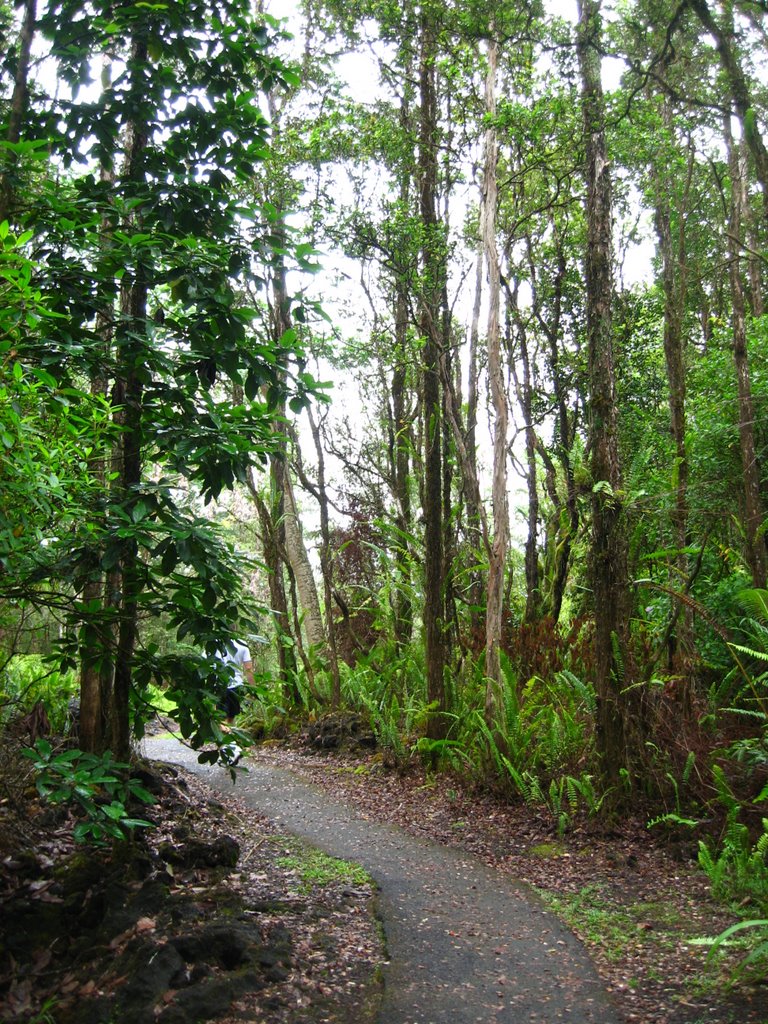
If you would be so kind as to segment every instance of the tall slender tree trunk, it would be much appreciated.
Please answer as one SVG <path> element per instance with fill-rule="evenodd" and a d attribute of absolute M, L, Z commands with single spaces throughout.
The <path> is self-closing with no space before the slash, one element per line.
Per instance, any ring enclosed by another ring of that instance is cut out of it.
<path fill-rule="evenodd" d="M 558 546 L 559 552 L 555 568 L 550 613 L 555 624 L 559 621 L 570 566 L 572 549 L 578 535 L 580 520 L 578 494 L 572 459 L 572 452 L 577 414 L 576 410 L 569 412 L 567 395 L 569 390 L 561 367 L 559 346 L 561 331 L 562 293 L 566 276 L 566 263 L 561 240 L 558 236 L 558 268 L 555 291 L 555 312 L 551 327 L 547 333 L 550 355 L 550 362 L 557 407 L 558 438 L 557 451 L 565 482 L 566 493 L 565 502 L 567 516 L 562 538 Z"/>
<path fill-rule="evenodd" d="M 747 346 L 745 293 L 741 273 L 741 234 L 744 215 L 746 166 L 738 146 L 732 136 L 729 119 L 725 118 L 724 129 L 728 152 L 728 159 L 731 182 L 731 211 L 729 229 L 729 274 L 732 305 L 733 354 L 737 380 L 740 446 L 744 483 L 746 560 L 751 573 L 754 588 L 766 588 L 767 561 L 765 537 L 761 530 L 764 515 L 760 491 L 760 477 L 755 444 L 755 424 Z"/>
<path fill-rule="evenodd" d="M 500 654 L 503 625 L 504 582 L 508 541 L 507 454 L 508 410 L 500 341 L 500 271 L 496 241 L 497 179 L 498 146 L 494 121 L 496 110 L 496 77 L 498 57 L 498 44 L 495 39 L 488 43 L 488 67 L 485 90 L 485 105 L 488 121 L 485 137 L 485 161 L 482 218 L 482 233 L 489 285 L 487 339 L 489 387 L 494 414 L 493 435 L 492 503 L 493 507 L 493 535 L 490 547 L 486 610 L 486 675 L 485 716 L 490 727 L 494 726 L 501 702 L 502 676 Z"/>
<path fill-rule="evenodd" d="M 119 486 L 123 503 L 128 512 L 138 499 L 142 475 L 142 421 L 143 381 L 140 355 L 141 343 L 134 340 L 146 335 L 148 289 L 143 266 L 138 260 L 132 274 L 124 275 L 120 297 L 120 318 L 116 340 L 120 356 L 115 389 L 115 405 L 121 409 L 121 468 Z M 130 695 L 135 648 L 138 635 L 138 605 L 141 589 L 141 575 L 137 540 L 130 538 L 124 542 L 119 566 L 121 591 L 117 623 L 117 641 L 115 653 L 113 690 L 110 711 L 109 739 L 115 754 L 123 760 L 130 754 Z M 148 139 L 146 125 L 137 119 L 128 123 L 124 177 L 126 182 L 138 184 L 141 179 L 141 163 Z M 137 95 L 141 88 L 140 73 L 148 59 L 147 30 L 140 26 L 135 32 L 131 48 L 132 75 L 137 79 L 131 84 Z M 141 225 L 134 219 L 132 226 L 134 230 Z"/>
<path fill-rule="evenodd" d="M 428 736 L 433 739 L 443 738 L 447 732 L 445 673 L 447 662 L 445 610 L 445 566 L 443 520 L 442 409 L 440 381 L 441 341 L 441 300 L 444 270 L 443 240 L 437 217 L 437 143 L 436 36 L 430 13 L 422 11 L 420 29 L 419 84 L 420 105 L 418 145 L 418 162 L 421 222 L 423 227 L 422 262 L 423 284 L 419 302 L 419 328 L 424 340 L 422 378 L 422 404 L 424 451 L 425 596 L 423 616 L 425 639 L 428 702 L 436 708 L 427 725 Z"/>
<path fill-rule="evenodd" d="M 286 550 L 296 582 L 297 592 L 303 615 L 303 624 L 308 646 L 323 659 L 327 659 L 328 655 L 327 644 L 319 597 L 313 571 L 304 541 L 296 504 L 290 470 L 286 464 L 283 474 L 283 518 Z"/>
<path fill-rule="evenodd" d="M 296 683 L 297 664 L 294 640 L 291 627 L 283 574 L 283 561 L 281 553 L 280 526 L 280 515 L 264 501 L 257 487 L 251 470 L 248 476 L 248 486 L 259 516 L 263 557 L 267 569 L 270 598 L 270 610 L 275 629 L 279 676 L 285 693 L 290 701 L 296 703 L 301 699 Z"/>
<path fill-rule="evenodd" d="M 86 608 L 101 607 L 101 615 L 90 614 L 82 623 L 80 629 L 80 709 L 78 741 L 82 749 L 91 753 L 101 753 L 105 747 L 104 738 L 105 717 L 112 688 L 113 658 L 111 654 L 115 643 L 114 629 L 106 613 L 111 604 L 106 587 L 106 577 L 95 557 L 91 575 L 83 589 L 82 600 Z M 111 352 L 115 326 L 114 303 L 109 303 L 96 316 L 96 332 L 103 342 L 103 358 L 101 366 L 106 366 Z M 89 471 L 107 492 L 108 486 L 106 460 L 101 453 L 89 463 Z M 110 382 L 102 368 L 91 378 L 91 394 L 106 400 L 109 390 Z M 108 218 L 103 217 L 100 235 L 102 245 L 107 249 L 110 244 L 110 231 Z M 100 180 L 110 184 L 114 182 L 114 172 L 102 166 Z"/>
<path fill-rule="evenodd" d="M 541 447 L 538 440 L 533 419 L 533 402 L 532 361 L 530 356 L 526 318 L 519 306 L 519 288 L 516 280 L 513 286 L 505 281 L 507 300 L 507 348 L 510 375 L 513 381 L 518 404 L 522 412 L 526 452 L 525 476 L 528 495 L 527 514 L 528 530 L 525 547 L 526 606 L 524 616 L 524 623 L 532 623 L 538 619 L 542 602 L 538 554 L 539 494 L 537 454 Z M 538 316 L 535 268 L 530 260 L 534 311 Z M 516 326 L 516 334 L 520 345 L 516 348 L 513 342 L 513 321 Z M 531 240 L 526 238 L 527 243 L 530 256 Z M 522 378 L 518 372 L 518 357 Z M 554 480 L 550 491 L 554 490 Z M 509 238 L 510 248 L 513 240 Z"/>
<path fill-rule="evenodd" d="M 585 270 L 587 299 L 587 322 L 590 393 L 589 420 L 593 487 L 591 573 L 596 632 L 595 645 L 597 708 L 596 738 L 604 779 L 612 785 L 619 779 L 620 769 L 628 766 L 627 738 L 625 730 L 626 707 L 624 695 L 629 603 L 626 532 L 622 504 L 622 477 L 619 455 L 612 330 L 612 203 L 610 169 L 605 138 L 605 121 L 600 62 L 601 13 L 599 0 L 580 0 L 577 47 L 582 86 L 581 98 L 585 132 L 587 245 Z"/>
<path fill-rule="evenodd" d="M 317 485 L 316 489 L 317 501 L 321 515 L 321 570 L 323 574 L 323 588 L 326 605 L 326 621 L 328 628 L 328 656 L 331 669 L 332 692 L 331 696 L 335 709 L 341 706 L 341 676 L 339 672 L 339 662 L 338 645 L 336 639 L 336 625 L 333 614 L 334 599 L 333 590 L 333 553 L 331 549 L 331 519 L 328 508 L 328 491 L 326 487 L 326 460 L 320 428 L 309 408 L 307 413 L 314 443 L 314 453 L 317 460 Z"/>
<path fill-rule="evenodd" d="M 533 418 L 533 392 L 530 354 L 528 346 L 528 336 L 525 323 L 519 318 L 520 359 L 522 372 L 522 385 L 519 396 L 524 423 L 526 458 L 526 483 L 528 495 L 528 510 L 527 515 L 528 529 L 525 547 L 526 605 L 524 616 L 526 624 L 538 620 L 541 603 L 540 580 L 538 558 L 539 494 L 537 459 L 537 441 Z"/>
<path fill-rule="evenodd" d="M 408 359 L 409 297 L 407 284 L 398 273 L 395 277 L 394 309 L 395 355 L 391 387 L 393 432 L 391 462 L 396 506 L 395 519 L 399 534 L 395 556 L 397 575 L 394 597 L 394 629 L 396 646 L 401 650 L 410 642 L 413 631 L 412 560 L 409 539 L 412 530 L 411 477 L 411 430 L 412 418 L 408 408 Z M 407 163 L 400 171 L 399 195 L 403 208 L 407 209 L 412 186 L 412 167 Z M 399 114 L 401 131 L 405 137 L 410 129 L 411 117 L 408 92 L 402 98 Z"/>
<path fill-rule="evenodd" d="M 410 433 L 411 421 L 407 406 L 407 364 L 408 302 L 405 284 L 399 279 L 396 284 L 395 325 L 395 361 L 391 388 L 393 425 L 394 431 L 392 461 L 396 507 L 395 519 L 399 534 L 395 556 L 397 572 L 396 587 L 394 597 L 394 624 L 396 645 L 400 650 L 410 641 L 413 630 L 413 613 L 410 545 L 408 540 L 412 527 L 412 515 L 410 485 Z"/>
<path fill-rule="evenodd" d="M 280 440 L 280 455 L 271 462 L 273 486 L 282 499 L 282 514 L 281 535 L 295 581 L 308 647 L 318 653 L 323 660 L 328 660 L 327 640 L 316 583 L 304 542 L 295 501 L 288 460 L 288 433 L 285 426 L 285 409 L 281 408 L 275 426 L 275 431 Z M 277 256 L 272 280 L 273 302 L 273 337 L 276 345 L 292 326 L 289 305 L 285 266 L 282 256 Z M 276 228 L 277 235 L 281 238 L 286 234 L 282 219 Z M 311 659 L 307 658 L 305 662 L 312 678 Z M 276 116 L 273 99 L 270 95 L 272 117 Z M 297 643 L 302 639 L 297 635 Z"/>
<path fill-rule="evenodd" d="M 30 58 L 36 25 L 37 0 L 26 0 L 19 40 L 19 48 L 14 81 L 14 86 L 9 109 L 6 139 L 7 143 L 16 144 L 21 140 L 21 130 L 28 103 Z M 0 173 L 0 223 L 11 218 L 15 190 L 14 173 L 18 162 L 15 154 L 11 151 L 5 155 L 4 164 Z"/>
<path fill-rule="evenodd" d="M 660 171 L 655 174 L 655 223 L 662 263 L 662 279 L 664 294 L 664 350 L 669 389 L 670 426 L 675 452 L 673 476 L 674 504 L 671 516 L 676 553 L 673 560 L 674 577 L 670 582 L 672 587 L 677 589 L 688 580 L 688 494 L 689 464 L 686 445 L 686 388 L 685 343 L 683 328 L 687 291 L 687 266 L 685 240 L 685 221 L 687 214 L 687 191 L 677 211 L 678 226 L 675 239 L 673 235 L 673 212 L 668 190 Z M 676 639 L 670 636 L 670 661 L 674 663 L 676 651 L 686 651 L 691 646 L 693 624 L 690 609 L 686 605 L 675 609 L 674 615 L 678 620 Z M 672 112 L 669 100 L 664 99 L 663 117 L 666 130 L 671 135 L 673 128 Z M 670 635 L 675 628 L 671 622 Z"/>
<path fill-rule="evenodd" d="M 470 332 L 466 427 L 466 442 L 473 478 L 477 481 L 477 442 L 476 438 L 479 397 L 478 379 L 479 327 L 482 302 L 484 257 L 481 240 L 478 244 L 475 277 L 475 291 Z M 479 568 L 473 568 L 470 573 L 470 582 L 468 596 L 470 608 L 470 631 L 474 644 L 481 633 L 482 621 L 482 607 L 485 602 L 485 578 Z M 473 494 L 465 491 L 465 502 L 470 553 L 469 557 L 474 559 L 474 553 L 481 551 L 484 538 L 484 529 L 481 519 L 483 508 Z"/>

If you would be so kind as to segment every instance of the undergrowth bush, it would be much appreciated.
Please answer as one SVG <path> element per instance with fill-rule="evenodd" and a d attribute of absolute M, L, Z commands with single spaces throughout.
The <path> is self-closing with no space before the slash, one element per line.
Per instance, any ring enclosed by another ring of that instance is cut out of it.
<path fill-rule="evenodd" d="M 34 747 L 21 752 L 32 761 L 38 791 L 43 799 L 52 804 L 69 803 L 82 817 L 73 830 L 75 841 L 103 845 L 108 839 L 126 840 L 136 828 L 150 827 L 151 822 L 131 816 L 128 807 L 131 801 L 137 800 L 145 804 L 155 803 L 154 798 L 137 779 L 130 777 L 130 766 L 114 760 L 110 750 L 99 756 L 83 752 L 77 749 L 55 750 L 47 739 L 37 739 Z"/>
<path fill-rule="evenodd" d="M 595 700 L 593 688 L 565 668 L 546 679 L 535 676 L 521 684 L 511 659 L 502 653 L 503 701 L 499 719 L 491 729 L 485 719 L 485 680 L 483 656 L 466 663 L 460 676 L 449 681 L 450 705 L 445 717 L 448 724 L 447 736 L 438 740 L 426 737 L 427 722 L 437 707 L 427 702 L 423 655 L 415 646 L 398 653 L 392 648 L 378 647 L 359 659 L 355 666 L 342 665 L 341 689 L 344 706 L 367 716 L 385 758 L 401 769 L 417 757 L 426 760 L 430 766 L 448 768 L 475 784 L 498 786 L 526 801 L 549 806 L 562 828 L 579 812 L 597 813 L 603 799 L 596 782 L 592 737 Z"/>
<path fill-rule="evenodd" d="M 62 672 L 54 668 L 39 655 L 13 655 L 0 670 L 0 723 L 5 724 L 12 718 L 27 711 L 40 701 L 44 704 L 52 730 L 56 732 L 64 732 L 68 724 L 69 714 L 69 701 L 78 694 L 78 679 L 73 671 Z"/>

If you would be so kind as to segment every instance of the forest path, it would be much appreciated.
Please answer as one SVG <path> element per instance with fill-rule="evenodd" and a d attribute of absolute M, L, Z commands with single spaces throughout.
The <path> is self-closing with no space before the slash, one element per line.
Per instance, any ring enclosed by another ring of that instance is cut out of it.
<path fill-rule="evenodd" d="M 376 881 L 389 958 L 378 1024 L 552 1024 L 569 1020 L 575 1024 L 617 1024 L 621 1017 L 611 1005 L 584 947 L 531 892 L 469 854 L 410 836 L 399 828 L 367 820 L 349 805 L 329 797 L 321 788 L 305 781 L 294 773 L 253 758 L 247 761 L 248 772 L 233 784 L 226 770 L 198 765 L 196 754 L 169 737 L 145 740 L 144 749 L 149 757 L 180 764 L 200 775 L 213 789 L 225 795 L 235 793 L 241 802 L 268 817 L 281 829 L 301 837 L 332 856 L 359 862 Z"/>

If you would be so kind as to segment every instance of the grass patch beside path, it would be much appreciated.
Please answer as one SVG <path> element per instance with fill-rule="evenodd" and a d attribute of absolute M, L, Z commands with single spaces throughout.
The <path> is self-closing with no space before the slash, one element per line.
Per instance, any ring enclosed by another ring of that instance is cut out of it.
<path fill-rule="evenodd" d="M 274 838 L 274 842 L 284 848 L 284 854 L 276 859 L 276 864 L 294 874 L 298 880 L 300 893 L 307 894 L 317 887 L 323 887 L 335 884 L 341 884 L 354 887 L 373 886 L 372 879 L 362 866 L 356 863 L 335 858 L 314 847 L 309 846 L 294 837 L 279 836 Z"/>

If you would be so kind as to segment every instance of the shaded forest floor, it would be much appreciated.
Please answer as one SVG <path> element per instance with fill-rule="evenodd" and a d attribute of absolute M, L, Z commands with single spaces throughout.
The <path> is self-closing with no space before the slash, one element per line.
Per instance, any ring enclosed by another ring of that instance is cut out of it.
<path fill-rule="evenodd" d="M 145 778 L 160 798 L 149 814 L 157 826 L 118 852 L 89 852 L 72 843 L 72 818 L 62 809 L 42 806 L 37 799 L 27 764 L 5 745 L 0 766 L 0 1020 L 42 1024 L 99 1024 L 103 1021 L 176 1023 L 205 1017 L 220 1024 L 246 1020 L 291 1024 L 368 1024 L 374 1020 L 379 992 L 378 968 L 385 956 L 375 913 L 375 894 L 365 880 L 329 863 L 317 864 L 302 845 L 276 834 L 268 821 L 237 805 L 223 807 L 198 780 L 169 766 L 147 765 Z M 736 917 L 710 899 L 708 881 L 691 860 L 692 847 L 663 842 L 640 815 L 607 825 L 580 821 L 562 838 L 548 813 L 465 790 L 447 775 L 431 777 L 417 764 L 406 775 L 386 771 L 379 755 L 368 752 L 323 754 L 295 744 L 256 747 L 252 756 L 298 771 L 372 819 L 398 824 L 417 835 L 462 848 L 535 887 L 589 945 L 603 979 L 628 1022 L 654 1024 L 767 1024 L 768 985 L 727 987 L 727 962 L 709 965 L 699 938 L 716 935 Z"/>

